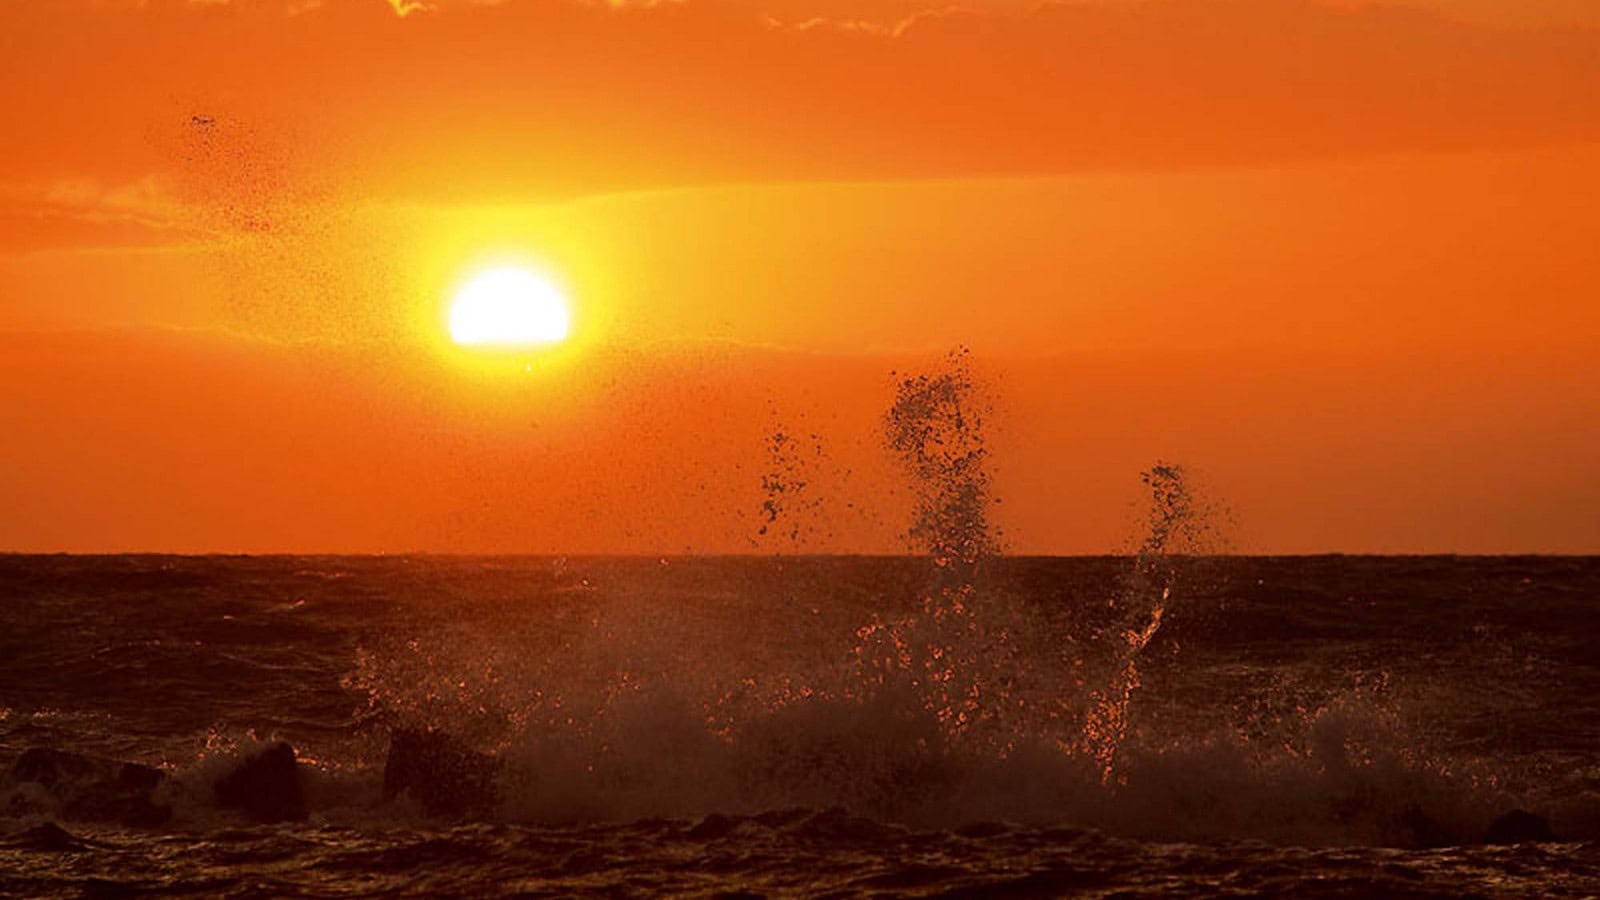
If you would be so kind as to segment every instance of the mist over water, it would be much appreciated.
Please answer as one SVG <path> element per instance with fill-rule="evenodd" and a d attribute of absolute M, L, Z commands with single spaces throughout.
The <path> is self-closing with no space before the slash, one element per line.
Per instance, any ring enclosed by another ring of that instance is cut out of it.
<path fill-rule="evenodd" d="M 1181 584 L 1186 555 L 1203 550 L 1211 534 L 1181 467 L 1160 463 L 1141 476 L 1150 493 L 1146 532 L 1104 601 L 1105 610 L 1088 629 L 989 578 L 1002 544 L 991 523 L 992 490 L 985 430 L 990 405 L 961 352 L 933 372 L 903 376 L 882 422 L 884 448 L 901 463 L 914 503 L 906 538 L 922 559 L 905 565 L 904 593 L 883 607 L 860 603 L 861 584 L 841 583 L 793 560 L 775 559 L 770 605 L 717 610 L 717 595 L 737 586 L 708 584 L 692 599 L 659 588 L 630 593 L 624 605 L 589 605 L 596 586 L 557 561 L 551 571 L 571 609 L 538 611 L 536 637 L 502 617 L 491 633 L 458 631 L 399 637 L 362 649 L 345 685 L 367 692 L 372 715 L 390 727 L 444 733 L 504 763 L 500 814 L 514 820 L 560 821 L 839 807 L 883 821 L 939 826 L 990 818 L 1049 821 L 1077 814 L 1125 781 L 1117 765 L 1141 682 L 1139 656 L 1156 636 Z M 807 458 L 824 454 L 819 439 L 778 431 L 767 448 L 773 472 L 764 476 L 761 533 L 776 532 L 800 544 L 797 514 L 820 505 L 804 475 Z"/>
<path fill-rule="evenodd" d="M 901 376 L 882 422 L 884 448 L 899 462 L 914 503 L 905 536 L 916 558 L 875 564 L 778 558 L 735 565 L 659 560 L 654 581 L 613 595 L 563 561 L 551 565 L 559 609 L 498 609 L 491 623 L 399 636 L 363 648 L 345 686 L 366 692 L 374 723 L 443 733 L 503 762 L 496 816 L 509 821 L 568 822 L 836 807 L 883 822 L 935 828 L 989 820 L 1085 824 L 1143 837 L 1412 845 L 1472 840 L 1513 800 L 1500 790 L 1504 777 L 1460 763 L 1410 730 L 1393 704 L 1385 669 L 1307 697 L 1260 696 L 1201 729 L 1188 709 L 1145 709 L 1146 657 L 1159 650 L 1166 680 L 1186 667 L 1181 640 L 1159 641 L 1169 617 L 1183 618 L 1189 593 L 1213 590 L 1231 575 L 1213 519 L 1214 502 L 1196 494 L 1183 466 L 1159 462 L 1141 474 L 1147 505 L 1131 552 L 1085 594 L 1046 599 L 997 574 L 1003 542 L 992 523 L 993 490 L 985 428 L 993 410 L 964 353 L 954 353 L 935 371 Z M 761 528 L 801 545 L 797 511 L 813 519 L 825 501 L 809 493 L 805 460 L 826 456 L 819 436 L 777 432 L 771 441 Z M 898 573 L 889 592 L 864 571 L 878 566 Z M 673 573 L 687 565 L 696 572 L 687 586 Z M 1205 708 L 1229 701 L 1215 696 L 1192 698 Z"/>

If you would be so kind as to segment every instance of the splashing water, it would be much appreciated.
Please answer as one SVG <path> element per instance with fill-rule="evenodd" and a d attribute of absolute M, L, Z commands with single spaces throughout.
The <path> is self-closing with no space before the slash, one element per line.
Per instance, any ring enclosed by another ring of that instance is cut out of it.
<path fill-rule="evenodd" d="M 1178 580 L 1180 555 L 1207 550 L 1212 529 L 1188 483 L 1183 467 L 1160 462 L 1140 476 L 1150 493 L 1147 530 L 1135 554 L 1132 569 L 1120 594 L 1109 604 L 1119 613 L 1112 627 L 1110 676 L 1105 686 L 1090 691 L 1091 708 L 1083 727 L 1079 749 L 1099 762 L 1104 782 L 1113 779 L 1117 752 L 1128 734 L 1130 703 L 1141 684 L 1137 659 L 1159 630 Z"/>
<path fill-rule="evenodd" d="M 941 786 L 1023 757 L 1061 770 L 1090 770 L 1101 783 L 1112 783 L 1141 677 L 1136 660 L 1158 632 L 1179 580 L 1179 557 L 1203 546 L 1209 527 L 1180 467 L 1160 463 L 1143 475 L 1151 496 L 1148 527 L 1104 622 L 1075 638 L 1034 604 L 986 583 L 986 567 L 1003 546 L 991 519 L 993 491 L 985 429 L 993 405 L 962 350 L 931 372 L 902 376 L 882 421 L 884 449 L 901 465 L 915 503 L 906 538 L 928 561 L 915 597 L 902 612 L 879 611 L 854 624 L 823 620 L 824 597 L 810 603 L 784 589 L 782 602 L 794 612 L 777 653 L 742 639 L 745 624 L 716 620 L 713 605 L 688 609 L 675 597 L 640 597 L 542 625 L 560 636 L 537 653 L 444 631 L 364 653 L 349 686 L 367 690 L 376 713 L 394 723 L 448 731 L 479 751 L 529 760 L 543 784 L 561 781 L 572 793 L 562 815 L 584 815 L 586 809 L 639 815 L 729 810 L 731 796 L 762 806 L 842 804 L 891 819 L 905 815 Z M 820 438 L 779 431 L 768 442 L 761 529 L 801 546 L 797 513 L 820 519 L 820 500 L 808 492 L 807 469 L 822 457 Z M 647 730 L 654 745 L 668 739 L 676 750 L 641 752 L 636 730 Z M 713 657 L 698 649 L 710 640 L 719 650 Z"/>
<path fill-rule="evenodd" d="M 814 432 L 803 434 L 779 426 L 767 439 L 765 449 L 767 466 L 760 479 L 764 499 L 759 510 L 759 525 L 752 545 L 761 546 L 761 538 L 775 537 L 784 539 L 792 550 L 801 550 L 807 542 L 810 530 L 821 525 L 825 510 L 814 489 L 814 466 L 824 453 L 820 436 Z"/>
<path fill-rule="evenodd" d="M 1193 554 L 1210 546 L 1211 526 L 1181 467 L 1161 462 L 1141 476 L 1150 493 L 1147 527 L 1120 593 L 1109 602 L 1116 618 L 1100 632 L 1098 665 L 1086 667 L 1083 656 L 1074 657 L 1071 671 L 1060 665 L 1063 656 L 1026 640 L 1032 625 L 1013 600 L 985 589 L 979 578 L 983 560 L 1001 550 L 988 518 L 992 494 L 984 427 L 991 408 L 972 375 L 965 350 L 949 354 L 941 371 L 903 378 L 885 420 L 885 446 L 898 457 L 914 488 L 917 507 L 908 535 L 927 555 L 938 573 L 919 614 L 888 622 L 876 620 L 858 631 L 857 663 L 867 683 L 884 686 L 897 677 L 907 680 L 952 746 L 972 746 L 1003 758 L 1026 744 L 1047 740 L 1061 753 L 1087 756 L 1098 764 L 1103 782 L 1112 780 L 1117 750 L 1128 734 L 1130 704 L 1141 683 L 1136 659 L 1156 635 L 1179 578 L 1178 554 Z"/>
<path fill-rule="evenodd" d="M 915 499 L 914 517 L 907 536 L 941 569 L 950 569 L 955 580 L 971 581 L 982 558 L 999 551 L 999 542 L 990 527 L 991 482 L 984 427 L 990 408 L 971 372 L 966 350 L 950 353 L 941 371 L 905 377 L 898 385 L 896 397 L 883 419 L 885 447 L 898 458 L 911 481 Z"/>
<path fill-rule="evenodd" d="M 975 746 L 1002 756 L 1012 751 L 1026 726 L 1025 699 L 1015 692 L 1027 668 L 1013 635 L 1018 623 L 1001 604 L 981 595 L 978 579 L 984 560 L 1001 549 L 988 518 L 993 494 L 984 427 L 991 408 L 973 376 L 965 349 L 949 354 L 941 370 L 901 378 L 894 401 L 883 418 L 884 447 L 897 458 L 910 482 L 915 502 L 907 537 L 933 565 L 932 589 L 924 594 L 919 612 L 888 621 L 876 619 L 857 631 L 856 677 L 866 690 L 897 690 L 919 697 L 921 707 L 935 717 L 942 738 L 953 747 Z"/>
<path fill-rule="evenodd" d="M 1528 627 L 1528 578 L 1552 579 L 1535 597 L 1580 619 L 1600 568 L 1557 560 L 1197 559 L 1174 553 L 1141 570 L 1129 558 L 989 559 L 972 585 L 969 630 L 938 631 L 928 622 L 945 570 L 916 557 L 767 559 L 495 559 L 195 560 L 182 562 L 38 560 L 8 564 L 39 584 L 38 571 L 85 579 L 91 591 L 69 605 L 46 593 L 11 624 L 25 628 L 40 615 L 91 623 L 108 609 L 139 613 L 114 632 L 164 636 L 184 622 L 201 643 L 137 639 L 93 655 L 102 634 L 74 646 L 55 636 L 54 659 L 103 659 L 107 665 L 57 676 L 53 697 L 77 690 L 83 701 L 48 709 L 10 700 L 0 740 L 163 764 L 173 783 L 160 800 L 186 828 L 226 824 L 232 814 L 211 804 L 211 784 L 266 741 L 291 740 L 305 766 L 308 805 L 322 822 L 433 827 L 439 814 L 550 824 L 842 806 L 881 822 L 933 828 L 980 822 L 1088 825 L 1126 838 L 1418 847 L 1481 840 L 1491 821 L 1515 806 L 1547 816 L 1559 837 L 1595 836 L 1593 757 L 1581 742 L 1594 726 L 1586 635 Z M 390 793 L 380 773 L 393 758 L 390 725 L 430 725 L 469 750 L 463 771 L 495 775 L 461 800 L 467 813 L 441 812 L 450 796 Z M 918 660 L 964 659 L 953 677 L 990 688 L 968 724 L 938 712 L 961 693 L 934 682 Z M 367 648 L 348 684 L 371 691 L 373 710 L 352 715 L 351 694 L 334 686 L 357 640 Z M 154 585 L 135 603 L 108 603 L 104 583 L 125 584 L 130 568 Z M 77 801 L 22 787 L 12 818 Z M 855 637 L 874 618 L 897 625 L 900 645 Z M 1441 605 L 1469 624 L 1454 635 L 1439 626 Z M 890 657 L 876 670 L 858 663 L 858 648 Z M 312 578 L 333 564 L 350 578 Z"/>

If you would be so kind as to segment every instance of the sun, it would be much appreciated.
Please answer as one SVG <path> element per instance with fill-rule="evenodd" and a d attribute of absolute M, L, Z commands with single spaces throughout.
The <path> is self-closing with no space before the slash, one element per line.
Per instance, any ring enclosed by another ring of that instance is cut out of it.
<path fill-rule="evenodd" d="M 567 338 L 570 328 L 570 316 L 566 301 L 559 290 L 545 278 L 522 268 L 500 267 L 481 272 L 465 284 L 454 297 L 449 314 L 450 337 L 457 345 L 508 348 L 520 348 L 559 343 Z"/>

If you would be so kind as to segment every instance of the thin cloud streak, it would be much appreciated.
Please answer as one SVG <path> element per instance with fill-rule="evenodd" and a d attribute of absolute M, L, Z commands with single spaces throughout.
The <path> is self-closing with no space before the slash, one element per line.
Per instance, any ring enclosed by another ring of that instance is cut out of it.
<path fill-rule="evenodd" d="M 1118 4 L 1052 4 L 1023 13 L 953 12 L 920 15 L 889 31 L 817 20 L 780 28 L 750 9 L 721 3 L 633 5 L 526 3 L 452 5 L 398 18 L 387 3 L 330 2 L 292 17 L 260 5 L 146 10 L 33 8 L 14 18 L 17 50 L 0 67 L 0 99 L 27 123 L 3 154 L 12 179 L 129 181 L 156 173 L 181 175 L 187 162 L 173 148 L 193 114 L 232 116 L 294 151 L 271 164 L 301 178 L 324 177 L 371 195 L 430 202 L 542 199 L 622 190 L 747 181 L 928 179 L 1232 166 L 1398 152 L 1515 147 L 1600 139 L 1600 32 L 1578 29 L 1494 29 L 1404 7 L 1335 8 L 1302 0 L 1157 0 Z M 235 165 L 248 177 L 259 154 Z"/>

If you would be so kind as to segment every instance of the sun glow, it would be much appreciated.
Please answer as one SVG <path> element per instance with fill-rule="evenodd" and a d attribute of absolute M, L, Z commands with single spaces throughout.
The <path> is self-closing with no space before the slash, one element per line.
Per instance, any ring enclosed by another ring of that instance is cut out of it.
<path fill-rule="evenodd" d="M 540 276 L 521 268 L 503 267 L 484 271 L 473 278 L 456 294 L 449 313 L 449 330 L 452 340 L 458 345 L 515 348 L 558 343 L 566 339 L 570 329 L 570 316 L 565 299 L 554 285 Z"/>

